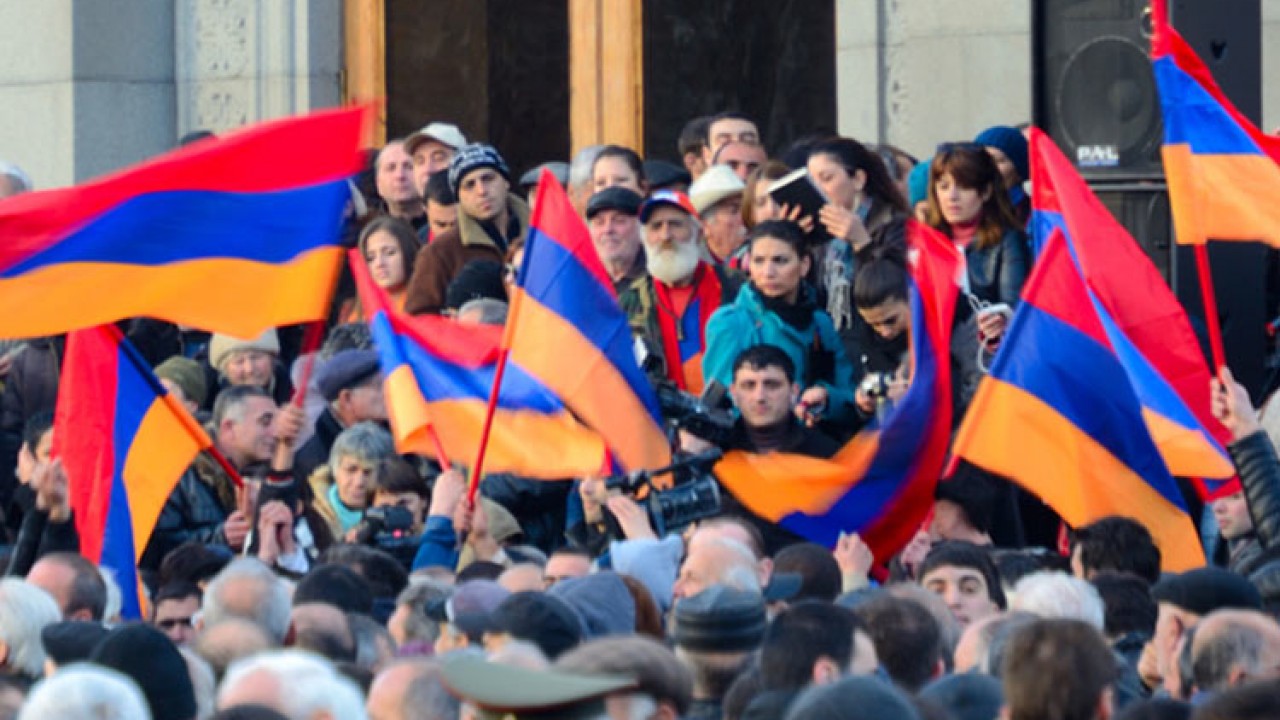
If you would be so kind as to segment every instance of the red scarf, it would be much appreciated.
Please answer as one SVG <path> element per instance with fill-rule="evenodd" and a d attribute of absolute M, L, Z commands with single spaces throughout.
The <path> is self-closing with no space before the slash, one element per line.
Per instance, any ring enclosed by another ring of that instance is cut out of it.
<path fill-rule="evenodd" d="M 680 389 L 697 394 L 701 393 L 703 384 L 701 369 L 701 361 L 705 346 L 704 334 L 707 321 L 721 303 L 722 289 L 720 280 L 713 268 L 705 263 L 699 263 L 693 278 L 693 292 L 688 304 L 677 318 L 671 288 L 654 278 L 653 285 L 656 297 L 657 312 L 668 376 Z M 681 343 L 684 339 L 683 326 L 683 314 L 696 305 L 699 313 L 697 328 L 697 351 L 684 358 L 681 352 Z"/>

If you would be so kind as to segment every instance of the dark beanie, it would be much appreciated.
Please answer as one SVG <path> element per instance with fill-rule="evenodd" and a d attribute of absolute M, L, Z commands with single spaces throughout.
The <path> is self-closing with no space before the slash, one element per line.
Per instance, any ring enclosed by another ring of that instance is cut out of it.
<path fill-rule="evenodd" d="M 510 177 L 510 171 L 504 159 L 493 146 L 481 143 L 473 143 L 458 149 L 448 168 L 448 179 L 450 188 L 456 197 L 461 182 L 467 174 L 475 170 L 486 167 L 492 168 L 509 181 Z"/>
<path fill-rule="evenodd" d="M 456 311 L 471 300 L 488 298 L 506 302 L 507 298 L 503 280 L 503 266 L 495 261 L 481 260 L 473 260 L 465 265 L 446 287 L 445 307 Z"/>
<path fill-rule="evenodd" d="M 758 648 L 763 640 L 767 623 L 765 601 L 759 593 L 734 589 L 720 585 L 715 585 L 676 603 L 674 611 L 674 641 L 677 646 L 694 652 L 749 652 Z"/>
<path fill-rule="evenodd" d="M 45 626 L 41 631 L 41 642 L 47 657 L 60 666 L 88 659 L 96 647 L 110 632 L 99 622 L 81 621 L 62 621 Z"/>
<path fill-rule="evenodd" d="M 548 658 L 553 660 L 582 641 L 585 633 L 585 624 L 576 611 L 561 599 L 539 592 L 519 592 L 510 596 L 497 606 L 490 616 L 489 626 L 492 631 L 506 633 L 516 639 L 530 642 L 538 646 Z"/>
<path fill-rule="evenodd" d="M 988 147 L 999 149 L 1007 156 L 1014 166 L 1023 182 L 1029 179 L 1028 143 L 1021 131 L 1015 128 L 1006 126 L 993 126 L 979 133 L 975 139 L 975 143 Z"/>
<path fill-rule="evenodd" d="M 345 612 L 370 614 L 373 603 L 373 590 L 364 578 L 346 566 L 335 564 L 323 564 L 314 568 L 298 582 L 294 592 L 292 602 L 295 607 L 307 603 L 325 603 L 338 608 Z"/>
<path fill-rule="evenodd" d="M 1166 603 L 1197 615 L 1206 615 L 1219 609 L 1237 609 L 1260 610 L 1262 605 L 1260 593 L 1247 579 L 1233 572 L 1217 567 L 1202 567 L 1176 575 L 1166 575 L 1151 590 L 1152 598 L 1158 603 Z"/>
<path fill-rule="evenodd" d="M 118 671 L 132 679 L 143 692 L 154 720 L 190 720 L 198 713 L 194 690 L 185 659 L 171 640 L 155 628 L 142 624 L 130 624 L 115 628 L 97 646 L 90 658 L 92 662 Z"/>

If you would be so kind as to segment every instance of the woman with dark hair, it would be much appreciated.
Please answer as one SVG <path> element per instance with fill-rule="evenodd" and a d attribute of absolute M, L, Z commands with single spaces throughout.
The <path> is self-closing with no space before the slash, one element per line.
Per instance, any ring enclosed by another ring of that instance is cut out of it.
<path fill-rule="evenodd" d="M 362 230 L 357 243 L 359 250 L 367 265 L 374 283 L 388 294 L 395 308 L 403 309 L 408 280 L 421 244 L 416 233 L 408 223 L 401 219 L 389 216 L 381 216 L 373 220 Z"/>
<path fill-rule="evenodd" d="M 600 151 L 592 165 L 591 180 L 593 193 L 614 186 L 623 186 L 644 197 L 648 192 L 648 184 L 641 157 L 632 149 L 617 145 L 607 145 Z"/>
<path fill-rule="evenodd" d="M 815 250 L 816 278 L 818 287 L 825 292 L 827 309 L 839 330 L 846 330 L 854 324 L 855 318 L 849 297 L 858 258 L 870 249 L 884 245 L 905 246 L 905 219 L 908 213 L 905 201 L 881 157 L 854 139 L 838 137 L 816 143 L 810 150 L 807 166 L 811 178 L 827 197 L 829 203 L 823 207 L 817 219 L 833 239 Z"/>
<path fill-rule="evenodd" d="M 706 329 L 706 349 L 703 360 L 703 375 L 707 382 L 715 380 L 727 387 L 732 386 L 733 362 L 743 350 L 758 344 L 776 345 L 788 355 L 795 367 L 795 381 L 802 389 L 797 411 L 811 421 L 820 415 L 823 419 L 842 424 L 854 419 L 853 400 L 853 370 L 830 317 L 816 304 L 814 291 L 804 280 L 811 263 L 804 238 L 798 226 L 790 221 L 770 220 L 757 225 L 747 237 L 749 283 L 743 286 L 733 304 L 720 307 L 709 319 Z"/>
<path fill-rule="evenodd" d="M 931 226 L 950 237 L 963 254 L 966 262 L 965 289 L 978 313 L 978 325 L 987 343 L 999 342 L 1011 313 L 1007 311 L 1016 305 L 1032 263 L 1028 239 L 1014 213 L 999 170 L 995 162 L 982 146 L 971 143 L 941 145 L 930 169 L 928 220 Z M 987 310 L 989 306 L 1003 304 L 1008 308 Z"/>

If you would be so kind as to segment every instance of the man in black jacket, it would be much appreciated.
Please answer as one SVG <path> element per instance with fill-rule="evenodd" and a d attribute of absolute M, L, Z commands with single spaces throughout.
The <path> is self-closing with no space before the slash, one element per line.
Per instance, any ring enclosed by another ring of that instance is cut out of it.
<path fill-rule="evenodd" d="M 740 414 L 725 450 L 742 450 L 754 453 L 782 452 L 821 458 L 831 458 L 839 449 L 837 442 L 819 431 L 804 426 L 793 412 L 801 387 L 796 383 L 794 366 L 788 355 L 776 346 L 761 344 L 746 349 L 735 359 L 730 393 Z M 763 536 L 766 555 L 772 555 L 784 546 L 804 539 L 750 512 L 728 491 L 721 496 L 724 513 L 745 518 L 758 528 Z"/>
<path fill-rule="evenodd" d="M 382 391 L 382 376 L 377 352 L 372 350 L 349 349 L 336 353 L 324 363 L 318 374 L 317 387 L 328 404 L 316 420 L 314 433 L 297 451 L 294 461 L 296 476 L 303 482 L 318 467 L 328 462 L 331 448 L 338 435 L 347 428 L 364 421 L 386 423 L 387 413 Z"/>

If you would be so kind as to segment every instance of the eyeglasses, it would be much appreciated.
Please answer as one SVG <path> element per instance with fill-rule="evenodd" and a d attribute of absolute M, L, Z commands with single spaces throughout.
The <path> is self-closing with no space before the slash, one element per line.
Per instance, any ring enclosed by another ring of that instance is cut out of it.
<path fill-rule="evenodd" d="M 162 630 L 168 631 L 178 627 L 194 627 L 194 617 L 180 617 L 178 618 L 169 618 L 157 621 L 156 626 Z"/>
<path fill-rule="evenodd" d="M 972 142 L 946 142 L 938 145 L 936 153 L 940 155 L 956 151 L 985 152 L 985 147 L 980 144 Z"/>

